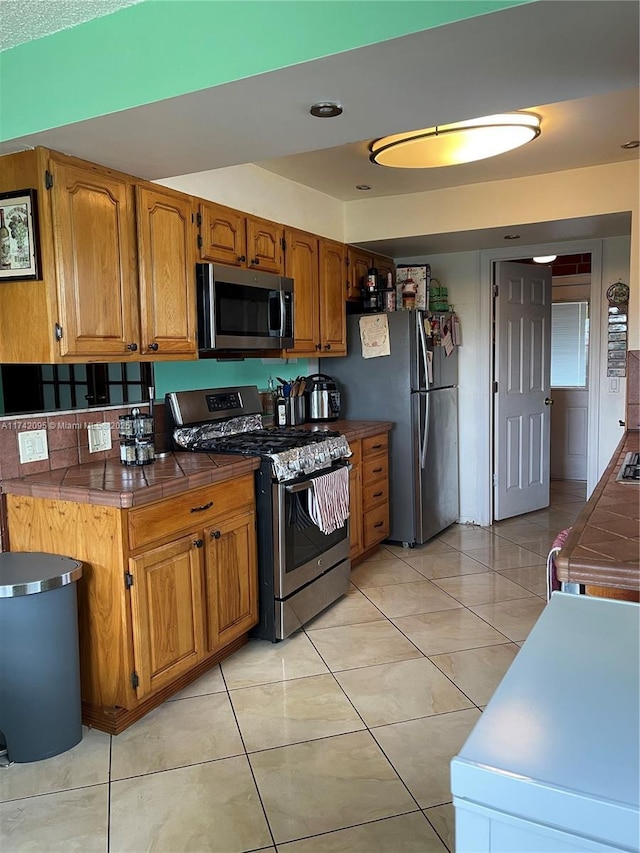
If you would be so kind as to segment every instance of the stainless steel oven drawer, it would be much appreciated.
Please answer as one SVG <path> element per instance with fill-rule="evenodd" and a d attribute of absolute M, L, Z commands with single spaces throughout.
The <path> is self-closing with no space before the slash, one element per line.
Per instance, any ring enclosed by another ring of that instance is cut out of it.
<path fill-rule="evenodd" d="M 284 639 L 343 595 L 349 589 L 351 564 L 349 559 L 345 559 L 286 600 L 275 600 L 276 639 Z"/>

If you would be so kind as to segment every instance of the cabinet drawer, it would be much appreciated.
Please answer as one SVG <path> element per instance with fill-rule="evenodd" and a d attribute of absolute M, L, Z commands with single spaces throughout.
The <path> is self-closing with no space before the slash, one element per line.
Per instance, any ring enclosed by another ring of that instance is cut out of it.
<path fill-rule="evenodd" d="M 381 456 L 364 462 L 362 466 L 363 480 L 363 487 L 379 480 L 386 480 L 388 477 L 388 460 L 387 456 Z"/>
<path fill-rule="evenodd" d="M 381 541 L 389 535 L 389 510 L 388 503 L 387 503 L 369 511 L 364 514 L 364 522 L 363 526 L 364 538 L 364 546 L 365 550 L 373 546 Z"/>
<path fill-rule="evenodd" d="M 362 456 L 361 451 L 361 441 L 357 439 L 348 442 L 353 455 L 348 459 L 354 468 L 360 464 Z"/>
<path fill-rule="evenodd" d="M 388 447 L 388 433 L 383 433 L 381 434 L 362 439 L 362 451 L 364 459 L 379 453 L 387 453 Z"/>
<path fill-rule="evenodd" d="M 366 512 L 371 509 L 382 504 L 388 503 L 388 481 L 382 480 L 377 482 L 369 484 L 363 487 L 363 511 Z"/>
<path fill-rule="evenodd" d="M 203 527 L 222 514 L 226 515 L 239 508 L 254 503 L 254 480 L 252 475 L 242 477 L 192 490 L 182 494 L 130 511 L 128 517 L 129 546 L 132 551 L 156 540 L 164 539 L 181 531 Z"/>

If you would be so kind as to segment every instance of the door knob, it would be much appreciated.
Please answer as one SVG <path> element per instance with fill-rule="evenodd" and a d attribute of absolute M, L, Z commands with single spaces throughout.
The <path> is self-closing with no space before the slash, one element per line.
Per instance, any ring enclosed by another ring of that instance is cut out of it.
<path fill-rule="evenodd" d="M 554 401 L 554 400 L 548 397 L 546 397 L 544 401 L 544 404 L 547 406 L 553 405 Z"/>

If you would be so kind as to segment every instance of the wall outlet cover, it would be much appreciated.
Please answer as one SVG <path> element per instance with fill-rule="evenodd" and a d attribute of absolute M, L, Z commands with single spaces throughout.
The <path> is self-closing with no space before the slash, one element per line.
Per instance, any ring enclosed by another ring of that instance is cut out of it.
<path fill-rule="evenodd" d="M 87 427 L 88 436 L 88 444 L 90 453 L 108 450 L 112 447 L 110 424 L 107 422 L 91 424 Z"/>
<path fill-rule="evenodd" d="M 49 459 L 48 446 L 46 430 L 33 430 L 33 431 L 18 432 L 19 459 L 21 464 Z"/>

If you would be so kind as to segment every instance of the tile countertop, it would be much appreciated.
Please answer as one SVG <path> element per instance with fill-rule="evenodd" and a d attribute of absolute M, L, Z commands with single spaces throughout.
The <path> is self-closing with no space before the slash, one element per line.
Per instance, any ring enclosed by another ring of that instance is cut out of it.
<path fill-rule="evenodd" d="M 629 590 L 640 590 L 640 485 L 636 483 L 620 483 L 615 481 L 626 453 L 639 450 L 639 431 L 628 431 L 619 444 L 611 461 L 572 528 L 569 536 L 556 561 L 557 574 L 560 581 Z"/>
<path fill-rule="evenodd" d="M 116 458 L 38 473 L 19 478 L 5 480 L 0 483 L 0 491 L 5 494 L 27 496 L 56 500 L 64 500 L 125 508 L 142 505 L 196 488 L 223 481 L 249 473 L 259 467 L 259 457 L 245 457 L 240 455 L 195 453 L 171 453 L 149 465 L 125 467 Z M 369 437 L 390 430 L 394 424 L 387 422 L 352 421 L 341 420 L 300 426 L 311 431 L 326 429 L 339 431 L 350 440 Z"/>

